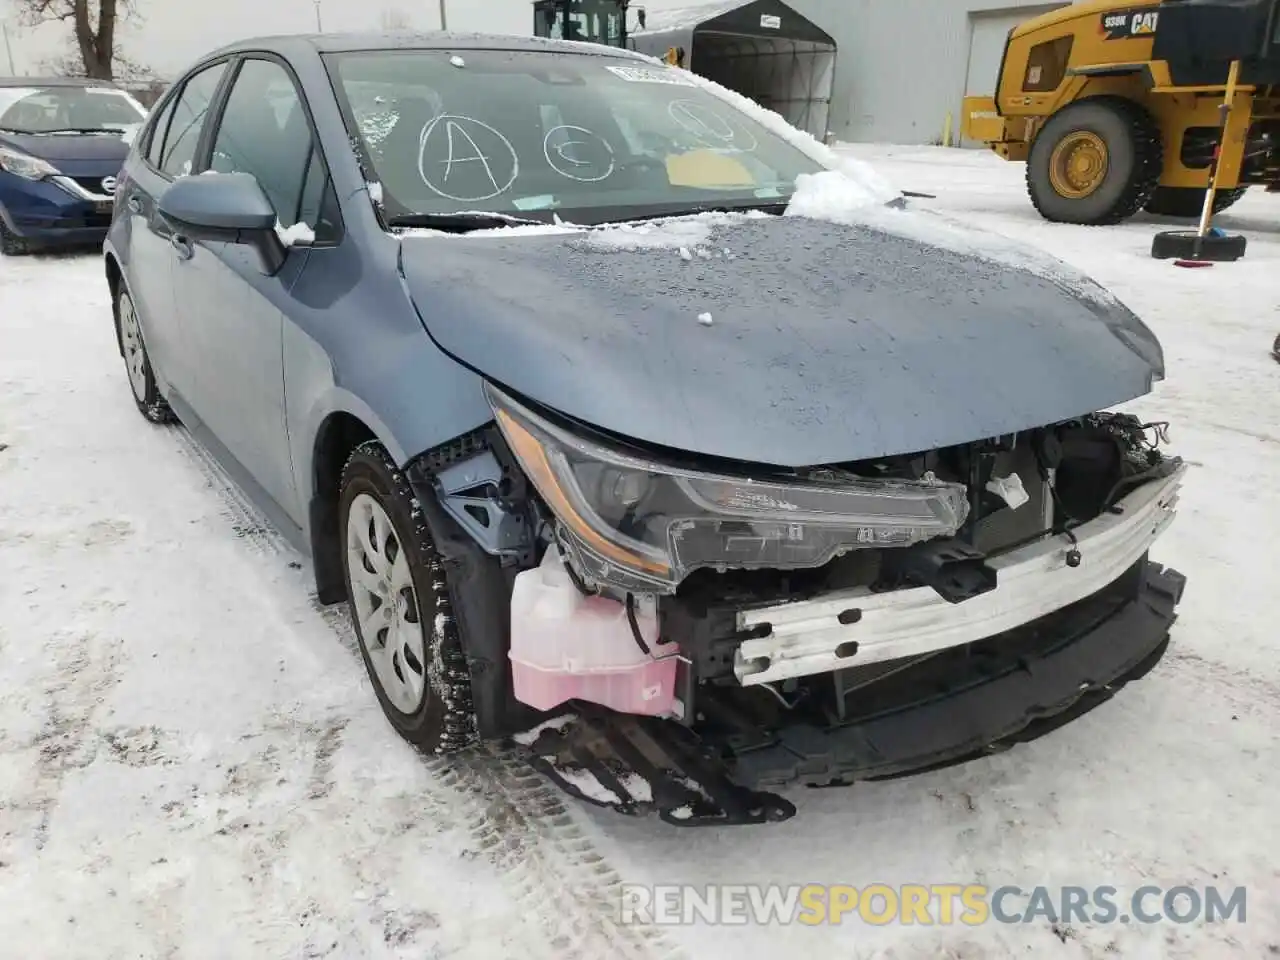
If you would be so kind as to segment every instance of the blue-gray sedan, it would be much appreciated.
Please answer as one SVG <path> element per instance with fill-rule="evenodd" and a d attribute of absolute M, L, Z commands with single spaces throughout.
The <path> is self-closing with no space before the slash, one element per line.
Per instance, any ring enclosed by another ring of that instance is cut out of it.
<path fill-rule="evenodd" d="M 286 37 L 247 41 L 202 59 L 156 105 L 124 165 L 105 254 L 118 340 L 137 408 L 154 423 L 180 419 L 311 560 L 320 602 L 349 604 L 369 675 L 388 720 L 407 740 L 436 753 L 515 735 L 538 765 L 574 794 L 627 811 L 656 808 L 672 823 L 758 822 L 795 813 L 773 788 L 794 782 L 841 783 L 958 761 L 1041 734 L 1094 706 L 1162 657 L 1183 578 L 1148 561 L 1148 550 L 1172 519 L 1184 466 L 1158 449 L 1164 430 L 1109 409 L 1147 394 L 1165 370 L 1153 333 L 1109 294 L 1064 267 L 911 208 L 895 190 L 757 105 L 697 75 L 627 51 L 574 43 L 443 35 Z"/>

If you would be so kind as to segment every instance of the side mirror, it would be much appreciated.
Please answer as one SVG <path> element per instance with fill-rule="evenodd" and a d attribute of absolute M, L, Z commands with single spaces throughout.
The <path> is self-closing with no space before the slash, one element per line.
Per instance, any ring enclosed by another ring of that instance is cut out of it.
<path fill-rule="evenodd" d="M 191 240 L 243 244 L 256 249 L 266 275 L 275 275 L 284 264 L 287 249 L 277 230 L 277 215 L 255 177 L 245 173 L 209 173 L 178 178 L 158 199 L 157 210 L 176 230 Z"/>

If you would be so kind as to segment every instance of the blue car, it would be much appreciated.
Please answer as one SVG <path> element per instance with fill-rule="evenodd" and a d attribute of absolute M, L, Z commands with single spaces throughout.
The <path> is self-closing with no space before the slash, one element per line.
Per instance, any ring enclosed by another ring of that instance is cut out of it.
<path fill-rule="evenodd" d="M 116 179 L 133 137 L 146 119 L 147 110 L 127 92 L 106 81 L 58 78 L 49 79 L 0 77 L 0 253 L 13 256 L 52 246 L 101 245 L 110 226 Z"/>
<path fill-rule="evenodd" d="M 655 809 L 672 824 L 759 823 L 795 815 L 779 787 L 884 777 L 979 756 L 1043 734 L 1096 706 L 1164 655 L 1184 579 L 1147 556 L 1173 517 L 1185 465 L 1162 449 L 1166 431 L 1113 408 L 1148 394 L 1165 369 L 1155 335 L 1113 296 L 1060 264 L 908 207 L 902 195 L 767 110 L 699 76 L 625 50 L 552 40 L 441 35 L 271 37 L 219 50 L 192 67 L 155 107 L 123 166 L 105 258 L 118 344 L 137 409 L 157 425 L 179 419 L 310 560 L 320 604 L 348 604 L 367 674 L 391 727 L 422 750 L 446 754 L 485 740 L 511 740 L 571 794 L 627 812 Z"/>

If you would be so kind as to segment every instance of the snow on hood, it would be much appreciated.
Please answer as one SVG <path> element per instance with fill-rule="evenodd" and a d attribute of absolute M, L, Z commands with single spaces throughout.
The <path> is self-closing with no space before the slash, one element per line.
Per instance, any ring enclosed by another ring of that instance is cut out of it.
<path fill-rule="evenodd" d="M 638 250 L 678 250 L 686 260 L 695 255 L 709 256 L 706 246 L 711 240 L 713 232 L 716 228 L 768 217 L 764 212 L 752 211 L 744 214 L 706 213 L 632 224 L 615 224 L 589 230 L 583 238 L 583 246 L 591 250 L 620 252 Z"/>
<path fill-rule="evenodd" d="M 786 214 L 848 226 L 865 226 L 944 250 L 1024 270 L 1105 306 L 1117 304 L 1117 299 L 1083 272 L 1033 247 L 933 211 L 922 211 L 884 205 L 868 206 L 865 201 L 865 189 L 840 170 L 800 176 Z"/>
<path fill-rule="evenodd" d="M 518 237 L 579 236 L 573 247 L 594 252 L 619 253 L 638 251 L 664 251 L 677 254 L 683 259 L 735 259 L 735 253 L 730 247 L 713 243 L 713 234 L 717 229 L 768 219 L 770 215 L 760 211 L 749 211 L 742 213 L 709 212 L 644 221 L 615 223 L 593 226 L 579 225 L 561 221 L 553 224 L 517 224 L 507 227 L 489 228 L 462 233 L 413 227 L 399 232 L 402 237 L 478 240 L 504 240 Z"/>

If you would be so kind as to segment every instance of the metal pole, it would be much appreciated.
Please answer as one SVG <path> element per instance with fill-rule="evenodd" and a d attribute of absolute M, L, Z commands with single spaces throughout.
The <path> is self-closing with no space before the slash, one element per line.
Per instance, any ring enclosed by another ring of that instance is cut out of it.
<path fill-rule="evenodd" d="M 321 13 L 321 0 L 313 0 L 315 8 L 316 24 L 317 32 L 323 32 Z"/>
<path fill-rule="evenodd" d="M 441 27 L 439 28 L 443 31 L 447 31 L 447 9 L 446 11 L 447 0 L 439 0 L 439 14 Z"/>
<path fill-rule="evenodd" d="M 17 76 L 16 66 L 14 61 L 10 39 L 6 24 L 0 23 L 0 31 L 3 35 L 9 67 L 9 74 Z"/>
<path fill-rule="evenodd" d="M 1227 132 L 1240 72 L 1240 61 L 1236 60 L 1231 63 L 1227 81 L 1224 101 L 1220 108 L 1220 136 L 1218 145 L 1212 156 L 1209 172 L 1209 182 L 1206 191 L 1196 238 L 1193 249 L 1193 259 L 1199 259 L 1203 241 L 1209 230 L 1220 176 L 1219 156 L 1226 145 Z"/>

